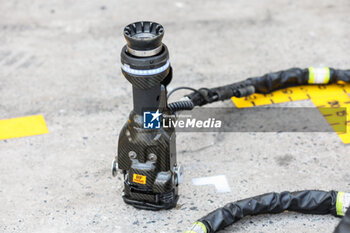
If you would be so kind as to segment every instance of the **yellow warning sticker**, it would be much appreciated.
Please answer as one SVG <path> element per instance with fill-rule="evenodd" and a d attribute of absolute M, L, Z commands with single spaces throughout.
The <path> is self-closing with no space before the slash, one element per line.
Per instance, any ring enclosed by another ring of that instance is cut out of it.
<path fill-rule="evenodd" d="M 248 97 L 240 98 L 232 97 L 233 102 L 237 108 L 246 108 L 287 102 L 310 99 L 319 109 L 329 123 L 337 133 L 341 140 L 346 144 L 350 143 L 350 99 L 349 95 L 350 91 L 350 84 L 344 83 L 339 84 L 323 85 L 308 85 L 288 88 L 279 90 L 269 94 L 254 94 Z M 335 108 L 330 112 L 324 112 L 327 108 Z M 344 116 L 347 119 L 344 121 Z M 345 130 L 343 130 L 345 126 Z"/>
<path fill-rule="evenodd" d="M 133 176 L 133 182 L 141 184 L 146 184 L 146 176 L 141 175 L 137 174 L 134 173 Z"/>
<path fill-rule="evenodd" d="M 0 140 L 10 139 L 13 138 L 24 137 L 43 134 L 47 134 L 48 132 L 44 117 L 41 115 L 36 115 L 32 116 L 22 117 L 10 119 L 0 120 Z"/>

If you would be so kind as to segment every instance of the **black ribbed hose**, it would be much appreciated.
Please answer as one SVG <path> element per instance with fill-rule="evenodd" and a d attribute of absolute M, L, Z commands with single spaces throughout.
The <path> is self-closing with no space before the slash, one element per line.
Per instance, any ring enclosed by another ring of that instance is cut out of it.
<path fill-rule="evenodd" d="M 264 214 L 274 214 L 281 213 L 288 210 L 307 214 L 321 214 L 319 215 L 330 214 L 336 216 L 342 216 L 344 207 L 349 204 L 344 197 L 349 195 L 342 192 L 332 191 L 328 192 L 315 190 L 304 190 L 306 191 L 274 193 L 269 193 L 253 197 L 227 204 L 223 207 L 215 210 L 204 217 L 200 218 L 192 227 L 188 232 L 207 233 L 214 233 L 230 225 L 235 223 L 246 216 Z M 345 219 L 342 228 L 347 229 L 350 225 L 347 225 L 350 221 Z M 350 232 L 342 230 L 336 233 L 341 233 Z"/>
<path fill-rule="evenodd" d="M 179 102 L 175 102 L 168 104 L 168 107 L 171 112 L 175 112 L 185 110 L 192 110 L 195 106 L 193 102 L 191 101 L 177 101 Z"/>
<path fill-rule="evenodd" d="M 232 97 L 244 97 L 256 93 L 260 93 L 265 94 L 284 88 L 302 85 L 313 84 L 326 84 L 342 82 L 350 83 L 350 70 L 340 70 L 326 67 L 324 68 L 315 68 L 311 67 L 306 69 L 292 68 L 287 70 L 270 73 L 257 77 L 249 78 L 243 81 L 227 85 L 209 89 L 207 88 L 202 88 L 186 96 L 194 103 L 195 106 L 201 106 L 213 102 L 226 100 Z"/>
<path fill-rule="evenodd" d="M 336 228 L 334 232 L 335 233 L 349 233 L 350 231 L 350 208 L 349 208 L 339 224 Z"/>

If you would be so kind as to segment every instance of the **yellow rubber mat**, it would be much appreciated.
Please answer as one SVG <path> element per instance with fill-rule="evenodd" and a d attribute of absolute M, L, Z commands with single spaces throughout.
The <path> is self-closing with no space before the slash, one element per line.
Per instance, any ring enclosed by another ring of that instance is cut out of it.
<path fill-rule="evenodd" d="M 287 102 L 310 99 L 319 109 L 326 119 L 338 134 L 341 140 L 346 144 L 350 144 L 350 99 L 349 95 L 350 91 L 350 84 L 334 84 L 330 85 L 309 85 L 282 89 L 269 94 L 256 94 L 243 98 L 232 97 L 233 102 L 237 108 L 246 108 Z M 332 108 L 335 110 L 327 113 L 324 108 Z M 339 127 L 345 127 L 346 131 L 344 132 L 337 132 L 344 130 L 339 130 Z M 343 120 L 345 116 L 346 121 Z"/>

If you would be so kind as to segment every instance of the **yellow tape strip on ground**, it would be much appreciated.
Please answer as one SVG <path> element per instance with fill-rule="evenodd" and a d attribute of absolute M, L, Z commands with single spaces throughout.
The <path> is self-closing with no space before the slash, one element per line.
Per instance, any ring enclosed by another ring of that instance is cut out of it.
<path fill-rule="evenodd" d="M 232 97 L 233 102 L 237 108 L 246 108 L 287 102 L 310 99 L 318 108 L 334 108 L 334 114 L 326 113 L 322 113 L 344 143 L 350 144 L 350 98 L 348 94 L 350 93 L 350 84 L 344 83 L 342 84 L 320 85 L 309 85 L 289 88 L 276 91 L 270 94 L 262 95 L 264 94 L 256 94 L 243 98 Z M 342 115 L 338 119 L 336 115 L 343 114 L 337 110 L 340 108 L 346 108 L 346 127 L 345 125 L 346 132 L 338 132 L 340 127 L 344 127 L 344 116 Z M 341 126 L 340 119 L 343 122 Z"/>
<path fill-rule="evenodd" d="M 0 140 L 3 140 L 13 138 L 24 137 L 43 134 L 47 134 L 48 132 L 44 117 L 41 115 L 36 115 L 32 116 L 22 117 L 10 119 L 0 120 Z"/>

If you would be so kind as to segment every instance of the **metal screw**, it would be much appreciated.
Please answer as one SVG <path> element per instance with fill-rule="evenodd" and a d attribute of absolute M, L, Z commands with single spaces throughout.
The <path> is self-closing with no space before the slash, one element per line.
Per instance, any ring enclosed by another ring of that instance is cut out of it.
<path fill-rule="evenodd" d="M 128 154 L 131 159 L 135 159 L 137 155 L 135 151 L 130 151 Z"/>
<path fill-rule="evenodd" d="M 183 167 L 184 166 L 180 165 L 179 166 L 174 168 L 174 171 L 176 175 L 176 184 L 178 185 L 182 183 L 183 179 Z"/>
<path fill-rule="evenodd" d="M 157 156 L 153 153 L 151 153 L 148 155 L 148 159 L 152 162 L 155 162 L 157 160 Z"/>
<path fill-rule="evenodd" d="M 118 164 L 116 159 L 114 159 L 112 163 L 112 173 L 113 177 L 116 177 L 118 172 L 117 168 L 118 170 Z"/>

